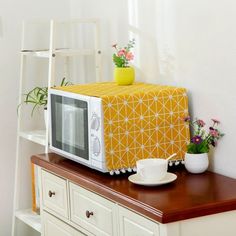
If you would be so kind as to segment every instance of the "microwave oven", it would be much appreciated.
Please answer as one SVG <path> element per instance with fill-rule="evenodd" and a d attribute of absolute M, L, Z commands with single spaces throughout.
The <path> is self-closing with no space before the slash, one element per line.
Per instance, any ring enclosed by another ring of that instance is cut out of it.
<path fill-rule="evenodd" d="M 166 158 L 172 154 L 177 153 L 176 161 L 182 161 L 186 150 L 186 144 L 189 140 L 189 127 L 181 120 L 188 115 L 188 103 L 185 89 L 175 87 L 142 83 L 138 83 L 128 86 L 119 86 L 111 82 L 97 83 L 50 88 L 49 93 L 50 135 L 50 149 L 70 159 L 103 172 L 117 173 L 134 170 L 138 159 L 154 157 Z"/>
<path fill-rule="evenodd" d="M 105 165 L 104 152 L 103 125 L 102 120 L 103 120 L 102 103 L 101 98 L 88 96 L 52 89 L 50 91 L 50 125 L 51 129 L 50 136 L 50 149 L 68 158 L 80 163 L 99 170 L 103 172 L 108 172 Z"/>

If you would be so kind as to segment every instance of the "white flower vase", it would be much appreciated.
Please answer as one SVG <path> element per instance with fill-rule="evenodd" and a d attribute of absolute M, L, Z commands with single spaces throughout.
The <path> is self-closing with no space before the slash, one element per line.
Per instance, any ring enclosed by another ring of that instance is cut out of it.
<path fill-rule="evenodd" d="M 186 168 L 188 172 L 196 174 L 202 173 L 206 171 L 209 165 L 208 153 L 194 154 L 186 153 L 185 156 L 185 168 Z"/>

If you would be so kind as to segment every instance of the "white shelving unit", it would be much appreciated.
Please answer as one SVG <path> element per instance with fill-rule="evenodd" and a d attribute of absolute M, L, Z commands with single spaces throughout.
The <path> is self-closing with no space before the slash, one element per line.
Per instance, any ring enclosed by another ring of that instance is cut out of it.
<path fill-rule="evenodd" d="M 64 66 L 66 67 L 64 76 L 68 79 L 68 66 L 70 57 L 81 56 L 90 56 L 94 57 L 95 65 L 95 81 L 101 81 L 101 55 L 99 37 L 99 22 L 95 19 L 76 19 L 78 20 L 62 21 L 56 21 L 52 20 L 48 22 L 50 30 L 49 29 L 48 48 L 44 49 L 27 48 L 25 44 L 26 24 L 30 22 L 23 22 L 21 61 L 20 88 L 19 97 L 19 104 L 23 104 L 22 96 L 25 92 L 25 88 L 28 82 L 32 83 L 32 79 L 27 78 L 27 64 L 31 59 L 33 57 L 47 59 L 48 71 L 48 75 L 46 79 L 45 77 L 46 85 L 49 88 L 55 84 L 56 80 L 56 62 L 57 58 L 62 58 L 64 61 Z M 49 136 L 49 132 L 48 128 L 49 120 L 47 120 L 45 125 L 43 118 L 30 122 L 34 124 L 29 125 L 30 113 L 29 111 L 22 111 L 22 106 L 20 106 L 18 113 L 17 151 L 16 160 L 15 175 L 14 210 L 12 228 L 12 236 L 24 236 L 41 235 L 41 229 L 40 216 L 32 211 L 31 208 L 32 201 L 31 200 L 31 169 L 30 158 L 32 154 L 39 153 L 48 152 Z M 72 24 L 92 24 L 94 29 L 94 48 L 80 48 L 56 47 L 57 33 L 57 28 L 62 25 L 66 25 L 70 26 Z M 41 22 L 32 22 L 36 25 L 41 24 Z M 36 124 L 40 124 L 40 128 L 35 128 Z M 38 85 L 36 81 L 34 87 Z M 25 118 L 24 116 L 29 116 Z"/>
<path fill-rule="evenodd" d="M 32 130 L 34 131 L 29 131 L 23 132 L 25 131 L 20 131 L 19 134 L 20 137 L 33 142 L 43 146 L 46 146 L 46 130 Z"/>
<path fill-rule="evenodd" d="M 15 212 L 15 217 L 17 218 L 26 224 L 30 226 L 35 230 L 40 233 L 41 233 L 41 222 L 40 215 L 37 214 L 31 211 L 33 210 L 30 209 L 26 209 L 24 210 L 20 210 Z"/>

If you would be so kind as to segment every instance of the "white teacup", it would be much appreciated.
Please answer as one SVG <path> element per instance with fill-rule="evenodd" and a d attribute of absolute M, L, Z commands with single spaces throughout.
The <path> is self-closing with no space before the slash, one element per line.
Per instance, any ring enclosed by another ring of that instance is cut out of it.
<path fill-rule="evenodd" d="M 164 178 L 167 173 L 168 163 L 168 161 L 164 159 L 156 158 L 150 158 L 146 159 L 143 159 L 139 160 L 136 162 L 137 168 L 137 174 L 139 174 L 142 179 L 146 181 L 158 181 Z"/>

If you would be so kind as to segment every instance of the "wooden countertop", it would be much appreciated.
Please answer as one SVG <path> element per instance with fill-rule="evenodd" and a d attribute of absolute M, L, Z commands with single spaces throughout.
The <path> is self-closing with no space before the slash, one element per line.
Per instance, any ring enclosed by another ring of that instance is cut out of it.
<path fill-rule="evenodd" d="M 233 210 L 236 210 L 236 180 L 217 174 L 210 172 L 198 175 L 190 174 L 183 170 L 173 171 L 178 177 L 175 182 L 165 185 L 154 187 L 146 187 L 135 185 L 128 181 L 128 174 L 115 176 L 111 176 L 86 167 L 53 153 L 47 154 L 34 155 L 31 159 L 33 163 L 40 166 L 45 169 L 70 180 L 75 183 L 85 188 L 103 196 L 144 215 L 156 221 L 163 223 L 167 223 L 212 214 Z"/>

